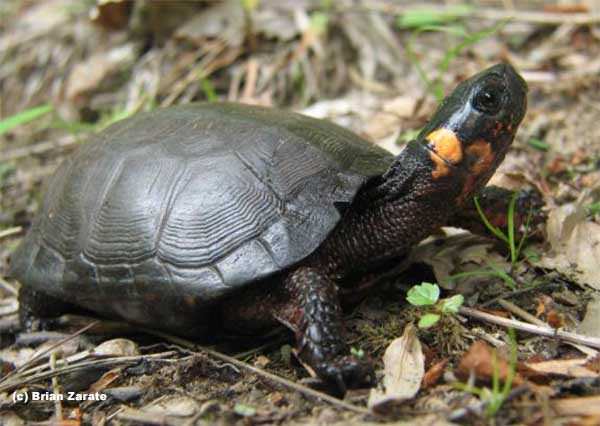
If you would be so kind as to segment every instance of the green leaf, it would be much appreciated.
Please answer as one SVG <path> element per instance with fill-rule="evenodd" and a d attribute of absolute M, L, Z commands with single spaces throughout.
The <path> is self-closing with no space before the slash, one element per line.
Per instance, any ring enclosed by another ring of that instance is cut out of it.
<path fill-rule="evenodd" d="M 528 144 L 532 147 L 538 150 L 543 151 L 548 151 L 550 147 L 550 145 L 536 138 L 532 138 L 528 140 Z"/>
<path fill-rule="evenodd" d="M 415 130 L 408 130 L 400 134 L 396 143 L 399 144 L 406 143 L 416 139 L 421 130 L 422 129 L 417 129 Z"/>
<path fill-rule="evenodd" d="M 457 313 L 459 309 L 464 303 L 464 296 L 459 294 L 443 300 L 442 307 L 442 313 Z"/>
<path fill-rule="evenodd" d="M 590 215 L 594 215 L 600 213 L 600 202 L 596 202 L 587 206 L 587 209 Z"/>
<path fill-rule="evenodd" d="M 490 223 L 482 209 L 479 203 L 477 195 L 473 199 L 479 215 L 482 221 L 488 230 L 499 239 L 503 241 L 508 244 L 509 243 L 508 238 L 500 229 Z"/>
<path fill-rule="evenodd" d="M 408 291 L 407 296 L 407 300 L 411 305 L 416 306 L 423 306 L 432 305 L 436 303 L 439 298 L 440 291 L 439 287 L 435 284 L 424 282 L 420 285 L 414 286 Z"/>
<path fill-rule="evenodd" d="M 363 349 L 358 349 L 354 347 L 351 347 L 350 352 L 352 355 L 359 359 L 365 358 L 364 357 L 365 354 Z"/>
<path fill-rule="evenodd" d="M 430 26 L 446 24 L 450 22 L 455 21 L 472 13 L 473 8 L 468 5 L 456 5 L 454 6 L 442 9 L 424 8 L 416 8 L 405 12 L 398 20 L 398 26 L 402 28 L 421 28 L 426 26 Z"/>
<path fill-rule="evenodd" d="M 51 105 L 42 105 L 24 111 L 12 116 L 6 118 L 0 121 L 0 135 L 5 133 L 20 125 L 25 124 L 32 121 L 45 114 L 46 114 L 53 110 Z"/>
<path fill-rule="evenodd" d="M 208 78 L 201 76 L 200 78 L 200 82 L 202 90 L 208 102 L 216 102 L 218 99 L 214 86 L 210 80 Z"/>
<path fill-rule="evenodd" d="M 239 415 L 245 417 L 250 417 L 255 415 L 256 414 L 256 410 L 254 407 L 240 403 L 236 403 L 234 407 L 234 412 Z"/>
<path fill-rule="evenodd" d="M 327 29 L 329 20 L 329 16 L 325 13 L 321 12 L 313 12 L 310 17 L 310 27 L 316 35 L 320 35 L 325 33 Z"/>
<path fill-rule="evenodd" d="M 436 324 L 440 319 L 440 315 L 438 314 L 429 313 L 424 315 L 419 319 L 418 326 L 420 328 L 429 328 Z"/>
<path fill-rule="evenodd" d="M 259 4 L 259 0 L 240 0 L 243 8 L 246 12 L 252 12 L 258 8 Z"/>

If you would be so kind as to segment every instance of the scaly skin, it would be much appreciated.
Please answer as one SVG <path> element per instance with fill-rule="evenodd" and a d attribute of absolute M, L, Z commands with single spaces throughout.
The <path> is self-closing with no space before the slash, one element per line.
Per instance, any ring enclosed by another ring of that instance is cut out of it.
<path fill-rule="evenodd" d="M 295 332 L 299 356 L 336 392 L 342 394 L 347 388 L 368 385 L 374 381 L 373 370 L 368 360 L 352 357 L 345 339 L 337 288 L 357 282 L 355 278 L 405 254 L 410 248 L 442 225 L 449 223 L 486 183 L 502 160 L 512 141 L 525 112 L 526 104 L 526 84 L 509 65 L 497 65 L 461 83 L 442 104 L 434 116 L 420 134 L 396 159 L 385 174 L 369 182 L 363 187 L 331 234 L 314 253 L 292 268 L 265 281 L 248 287 L 223 301 L 221 305 L 223 326 L 237 332 L 263 329 L 279 321 Z M 36 309 L 38 298 L 23 292 L 24 322 L 29 314 L 41 315 Z"/>
<path fill-rule="evenodd" d="M 510 66 L 497 66 L 483 72 L 458 86 L 417 138 L 399 155 L 386 174 L 366 185 L 358 195 L 339 224 L 318 250 L 284 278 L 285 293 L 271 304 L 272 315 L 295 332 L 300 357 L 315 369 L 318 375 L 338 391 L 368 383 L 372 380 L 372 370 L 366 360 L 359 360 L 350 355 L 343 336 L 340 308 L 335 285 L 343 286 L 347 279 L 371 270 L 387 260 L 403 255 L 415 244 L 446 223 L 481 190 L 505 156 L 524 114 L 526 106 L 526 85 Z"/>

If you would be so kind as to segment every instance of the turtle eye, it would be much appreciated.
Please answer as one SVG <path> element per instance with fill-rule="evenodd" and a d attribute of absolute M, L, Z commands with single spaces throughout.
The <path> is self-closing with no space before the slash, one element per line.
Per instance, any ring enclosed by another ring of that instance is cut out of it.
<path fill-rule="evenodd" d="M 491 115 L 494 115 L 498 113 L 502 105 L 502 93 L 500 87 L 489 85 L 491 86 L 484 87 L 476 94 L 473 100 L 473 104 L 474 108 L 483 113 Z"/>

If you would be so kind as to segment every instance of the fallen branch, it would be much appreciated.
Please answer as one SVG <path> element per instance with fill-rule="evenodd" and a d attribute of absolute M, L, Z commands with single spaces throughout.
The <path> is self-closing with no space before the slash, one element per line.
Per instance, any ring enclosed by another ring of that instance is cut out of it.
<path fill-rule="evenodd" d="M 600 22 L 600 14 L 596 13 L 570 13 L 530 11 L 514 9 L 484 8 L 477 8 L 465 15 L 470 17 L 494 21 L 501 21 L 510 20 L 537 24 L 558 25 L 567 24 L 578 25 L 595 24 Z M 369 4 L 368 7 L 361 6 L 345 8 L 340 9 L 362 10 L 377 11 L 389 14 L 397 15 L 401 15 L 409 11 L 430 8 L 435 8 L 436 12 L 452 11 L 451 7 L 445 7 L 440 5 L 414 4 L 401 4 L 392 0 L 388 0 Z"/>
<path fill-rule="evenodd" d="M 16 235 L 22 232 L 23 230 L 24 229 L 20 226 L 15 226 L 17 227 L 13 227 L 6 229 L 0 231 L 0 240 L 9 237 Z"/>
<path fill-rule="evenodd" d="M 303 385 L 289 380 L 254 366 L 235 358 L 219 352 L 193 343 L 187 340 L 158 331 L 148 329 L 144 329 L 145 332 L 158 336 L 188 349 L 203 353 L 219 360 L 233 365 L 241 369 L 243 369 L 294 390 L 308 396 L 322 400 L 341 408 L 365 415 L 373 414 L 370 410 L 347 402 Z"/>
<path fill-rule="evenodd" d="M 11 391 L 24 385 L 33 383 L 92 367 L 96 368 L 101 367 L 113 368 L 122 365 L 134 365 L 145 359 L 156 359 L 164 361 L 164 357 L 175 355 L 177 351 L 168 351 L 163 353 L 132 356 L 127 356 L 103 358 L 80 362 L 68 365 L 47 371 L 43 371 L 32 374 L 30 370 L 21 371 L 17 374 L 11 376 L 10 380 L 3 380 L 0 384 L 0 393 Z M 40 370 L 35 367 L 31 370 Z M 47 368 L 47 365 L 43 367 Z"/>
<path fill-rule="evenodd" d="M 579 334 L 560 330 L 549 327 L 543 327 L 511 319 L 504 318 L 490 314 L 471 308 L 465 307 L 461 307 L 458 313 L 465 315 L 508 328 L 514 328 L 518 330 L 547 337 L 557 338 L 566 342 L 580 344 L 598 349 L 600 349 L 600 338 L 589 337 Z"/>
<path fill-rule="evenodd" d="M 12 161 L 28 157 L 32 155 L 40 155 L 58 148 L 63 149 L 76 145 L 78 143 L 79 139 L 73 136 L 66 136 L 56 140 L 42 142 L 32 145 L 13 149 L 8 151 L 0 152 L 0 162 Z"/>
<path fill-rule="evenodd" d="M 0 288 L 4 289 L 7 292 L 14 296 L 18 296 L 18 292 L 16 288 L 11 284 L 2 278 L 0 278 Z"/>

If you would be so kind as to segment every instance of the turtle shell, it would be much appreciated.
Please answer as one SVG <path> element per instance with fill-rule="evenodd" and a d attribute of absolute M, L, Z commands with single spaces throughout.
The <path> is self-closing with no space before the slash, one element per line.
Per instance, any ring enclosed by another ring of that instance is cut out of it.
<path fill-rule="evenodd" d="M 390 154 L 337 125 L 298 114 L 260 107 L 231 104 L 190 104 L 143 113 L 111 126 L 82 147 L 62 164 L 51 179 L 41 208 L 30 231 L 12 259 L 13 273 L 24 285 L 90 309 L 141 323 L 156 321 L 156 311 L 163 309 L 170 328 L 180 326 L 187 309 L 214 303 L 233 291 L 291 266 L 310 255 L 323 241 L 340 220 L 339 203 L 350 203 L 366 180 L 385 171 L 393 158 Z"/>

